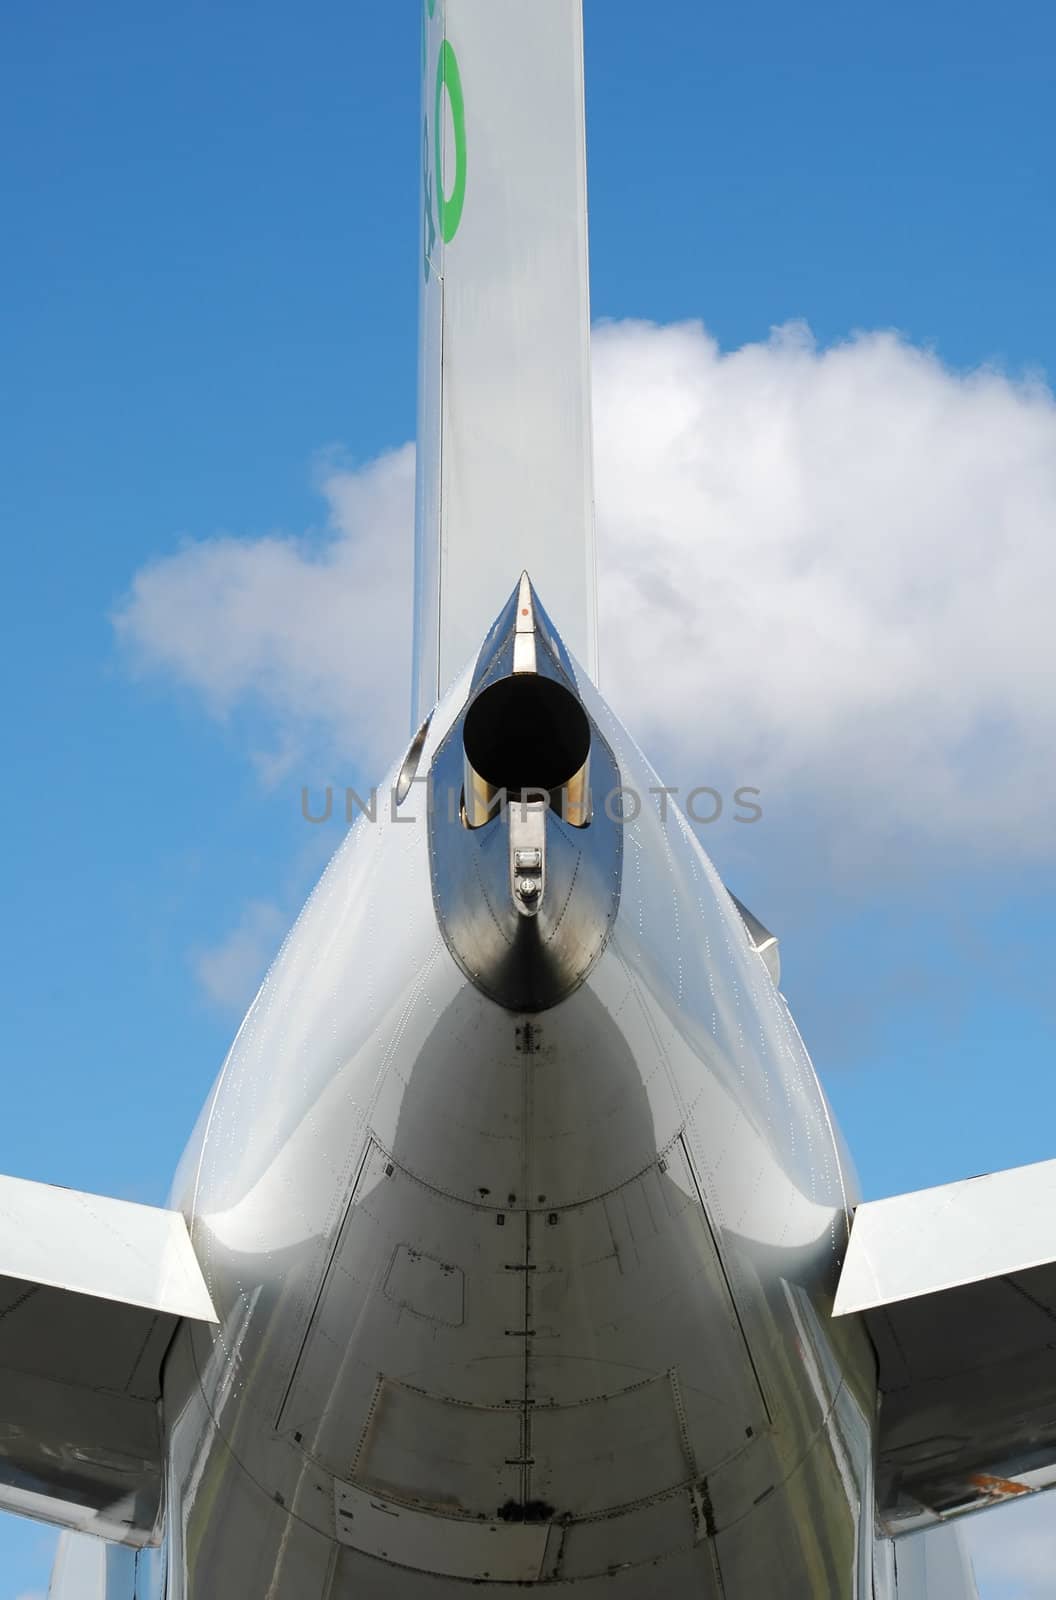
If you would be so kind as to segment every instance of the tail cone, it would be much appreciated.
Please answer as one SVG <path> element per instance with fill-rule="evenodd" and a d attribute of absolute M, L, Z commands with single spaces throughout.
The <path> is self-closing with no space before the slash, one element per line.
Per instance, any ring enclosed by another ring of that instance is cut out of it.
<path fill-rule="evenodd" d="M 513 1011 L 539 1011 L 554 1005 L 582 982 L 605 946 L 618 904 L 622 854 L 621 828 L 604 813 L 594 816 L 591 801 L 591 773 L 610 790 L 619 783 L 614 757 L 581 702 L 571 661 L 537 601 L 526 574 L 481 649 L 470 700 L 437 752 L 432 772 L 431 858 L 434 900 L 440 926 L 452 955 L 477 988 Z M 446 802 L 460 783 L 458 806 Z"/>

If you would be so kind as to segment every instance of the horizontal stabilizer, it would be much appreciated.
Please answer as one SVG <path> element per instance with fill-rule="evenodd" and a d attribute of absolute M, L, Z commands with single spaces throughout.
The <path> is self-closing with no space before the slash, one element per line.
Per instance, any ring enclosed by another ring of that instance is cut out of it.
<path fill-rule="evenodd" d="M 181 1214 L 12 1178 L 0 1177 L 0 1507 L 122 1543 L 144 1545 L 153 1538 L 161 1504 L 162 1460 L 158 1413 L 162 1361 L 180 1320 L 217 1320 Z"/>
<path fill-rule="evenodd" d="M 878 1491 L 880 1515 L 894 1534 L 1056 1484 L 1056 1160 L 858 1206 L 835 1302 L 834 1315 L 863 1315 L 876 1349 L 880 1392 Z"/>

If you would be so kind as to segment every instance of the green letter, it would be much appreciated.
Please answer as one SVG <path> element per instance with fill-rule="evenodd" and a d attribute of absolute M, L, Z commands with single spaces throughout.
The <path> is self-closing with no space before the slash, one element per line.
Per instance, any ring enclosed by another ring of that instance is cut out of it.
<path fill-rule="evenodd" d="M 463 89 L 456 55 L 449 41 L 445 39 L 440 50 L 437 74 L 434 121 L 435 178 L 437 210 L 440 232 L 445 243 L 450 243 L 458 232 L 465 200 L 467 156 Z M 450 101 L 454 131 L 455 159 L 454 183 L 449 197 L 445 192 L 442 152 L 442 102 L 445 86 Z"/>

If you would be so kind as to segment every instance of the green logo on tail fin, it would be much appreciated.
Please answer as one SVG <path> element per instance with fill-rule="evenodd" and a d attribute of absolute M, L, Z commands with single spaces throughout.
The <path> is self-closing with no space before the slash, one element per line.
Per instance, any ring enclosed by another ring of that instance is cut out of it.
<path fill-rule="evenodd" d="M 461 77 L 456 54 L 450 42 L 445 39 L 441 45 L 437 71 L 434 117 L 434 163 L 437 213 L 440 233 L 445 243 L 450 243 L 456 235 L 460 224 L 466 195 L 467 157 L 464 98 Z M 443 133 L 443 94 L 446 89 L 451 111 L 454 133 L 454 181 L 450 194 L 445 194 L 444 174 L 442 157 Z"/>

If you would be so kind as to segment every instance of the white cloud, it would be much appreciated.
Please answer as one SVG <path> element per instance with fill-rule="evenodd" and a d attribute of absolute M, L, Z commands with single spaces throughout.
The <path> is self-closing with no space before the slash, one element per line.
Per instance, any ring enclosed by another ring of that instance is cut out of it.
<path fill-rule="evenodd" d="M 989 370 L 962 377 L 890 334 L 865 335 L 823 352 L 798 325 L 724 357 L 701 328 L 622 325 L 601 331 L 595 352 L 602 607 L 605 630 L 621 644 L 602 668 L 624 719 L 684 762 L 706 763 L 839 821 L 858 847 L 895 831 L 994 849 L 1049 850 L 1056 775 L 1050 752 L 1056 725 L 1050 614 L 1056 563 L 1056 403 L 1039 384 L 1018 385 Z"/>
<path fill-rule="evenodd" d="M 1040 382 L 1015 382 L 990 369 L 961 375 L 891 334 L 865 334 L 823 351 L 799 324 L 776 330 L 769 340 L 724 355 L 700 325 L 622 324 L 601 327 L 594 338 L 603 686 L 619 715 L 657 756 L 670 783 L 758 784 L 773 814 L 824 824 L 825 850 L 849 860 L 882 859 L 889 841 L 1028 858 L 1052 857 L 1056 706 L 1051 614 L 1056 572 L 1056 401 Z M 356 755 L 377 770 L 402 740 L 408 679 L 413 453 L 409 447 L 358 471 L 333 471 L 322 481 L 331 523 L 322 539 L 217 539 L 190 545 L 138 573 L 116 624 L 142 667 L 163 670 L 200 693 L 214 714 L 252 703 L 269 712 L 280 752 L 299 751 L 305 728 L 327 734 L 349 764 Z"/>
<path fill-rule="evenodd" d="M 215 538 L 193 542 L 138 571 L 114 621 L 133 663 L 143 670 L 160 670 L 200 694 L 210 711 L 220 718 L 245 705 L 264 709 L 274 722 L 273 751 L 254 758 L 265 782 L 283 774 L 298 756 L 306 739 L 322 729 L 348 761 L 390 751 L 401 740 L 409 697 L 414 450 L 408 445 L 357 471 L 330 469 L 319 480 L 330 514 L 326 534 L 316 537 Z"/>
<path fill-rule="evenodd" d="M 195 976 L 210 1001 L 219 1009 L 237 1016 L 244 1013 L 258 988 L 288 926 L 289 920 L 273 903 L 252 900 L 244 908 L 238 924 L 218 945 L 193 952 L 191 959 Z"/>
<path fill-rule="evenodd" d="M 1056 1494 L 1045 1494 L 1017 1503 L 1009 1503 L 968 1520 L 963 1524 L 965 1538 L 975 1569 L 982 1600 L 1051 1600 L 1056 1572 Z"/>

